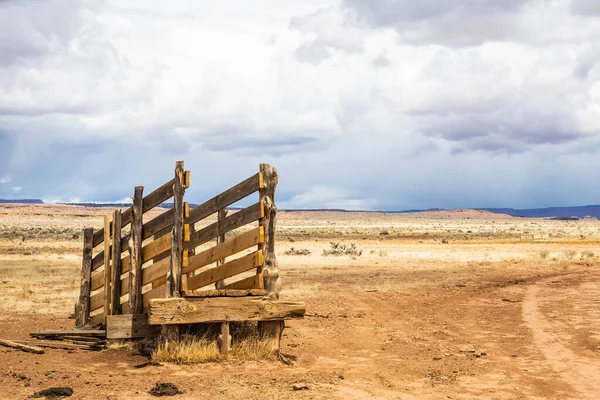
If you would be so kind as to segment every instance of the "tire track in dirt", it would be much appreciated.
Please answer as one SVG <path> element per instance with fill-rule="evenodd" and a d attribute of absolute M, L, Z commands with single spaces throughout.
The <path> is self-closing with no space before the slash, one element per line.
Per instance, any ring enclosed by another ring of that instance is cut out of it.
<path fill-rule="evenodd" d="M 582 398 L 591 399 L 598 399 L 598 382 L 600 382 L 600 365 L 597 361 L 576 353 L 564 345 L 570 339 L 560 332 L 556 325 L 546 318 L 539 308 L 539 297 L 545 281 L 541 281 L 528 287 L 527 291 L 522 304 L 522 315 L 525 322 L 532 333 L 535 345 L 547 360 L 551 367 L 572 390 Z"/>

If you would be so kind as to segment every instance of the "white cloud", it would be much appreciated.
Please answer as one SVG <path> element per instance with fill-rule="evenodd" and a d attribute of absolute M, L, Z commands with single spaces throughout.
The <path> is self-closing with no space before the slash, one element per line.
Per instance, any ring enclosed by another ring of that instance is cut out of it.
<path fill-rule="evenodd" d="M 21 196 L 106 201 L 130 196 L 135 185 L 144 184 L 148 191 L 170 179 L 174 161 L 182 158 L 197 179 L 189 190 L 190 201 L 200 202 L 255 172 L 259 161 L 270 161 L 283 172 L 278 198 L 286 207 L 407 208 L 486 205 L 501 198 L 513 205 L 562 199 L 559 185 L 542 197 L 530 192 L 523 182 L 536 182 L 545 174 L 578 183 L 583 170 L 597 170 L 596 154 L 600 148 L 600 71 L 597 47 L 600 29 L 594 2 L 561 0 L 547 1 L 364 1 L 344 0 L 289 2 L 263 0 L 251 3 L 231 0 L 202 2 L 106 1 L 0 1 L 0 177 L 20 176 Z M 600 192 L 589 185 L 577 191 L 579 199 L 593 200 Z M 447 178 L 448 170 L 460 183 L 435 192 Z M 9 186 L 0 186 L 0 197 L 13 195 Z M 550 168 L 545 159 L 552 159 L 557 168 Z"/>

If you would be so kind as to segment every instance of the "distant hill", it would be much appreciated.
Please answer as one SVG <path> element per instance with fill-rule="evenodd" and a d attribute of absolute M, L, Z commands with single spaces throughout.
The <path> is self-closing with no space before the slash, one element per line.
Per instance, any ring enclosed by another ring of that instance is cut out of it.
<path fill-rule="evenodd" d="M 0 204 L 44 204 L 44 202 L 40 199 L 0 199 Z"/>
<path fill-rule="evenodd" d="M 564 207 L 553 207 L 534 209 L 523 209 L 501 208 L 483 208 L 477 209 L 495 213 L 506 214 L 518 217 L 540 218 L 559 217 L 577 217 L 582 218 L 586 216 L 592 216 L 600 219 L 600 205 L 588 205 L 586 206 Z"/>
<path fill-rule="evenodd" d="M 498 208 L 476 208 L 473 210 L 482 211 L 486 211 L 497 214 L 506 214 L 514 217 L 537 218 L 546 218 L 559 217 L 556 219 L 566 219 L 566 217 L 573 217 L 582 218 L 587 216 L 591 216 L 600 219 L 600 205 L 588 205 L 584 206 L 560 207 L 553 207 L 530 209 Z M 413 213 L 439 211 L 454 211 L 437 208 L 423 209 L 416 209 L 396 211 L 378 211 L 331 209 L 324 209 L 316 208 L 314 209 L 281 209 L 281 211 L 292 211 L 315 212 L 321 211 L 336 212 L 374 212 L 397 213 Z M 99 203 L 90 202 L 86 203 L 60 203 L 63 204 L 91 207 L 128 208 L 132 204 L 124 203 Z M 40 199 L 0 199 L 0 204 L 46 204 Z M 165 208 L 173 208 L 173 203 L 164 203 L 159 206 Z M 190 207 L 193 208 L 198 204 L 190 203 Z M 238 207 L 231 207 L 232 210 L 239 209 Z"/>

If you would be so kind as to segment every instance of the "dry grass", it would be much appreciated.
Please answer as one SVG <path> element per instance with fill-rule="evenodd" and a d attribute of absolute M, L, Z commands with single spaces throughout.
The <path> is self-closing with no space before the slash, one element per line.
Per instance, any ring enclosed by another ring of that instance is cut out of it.
<path fill-rule="evenodd" d="M 156 362 L 168 362 L 180 364 L 191 364 L 213 362 L 226 359 L 220 353 L 217 339 L 218 335 L 214 325 L 205 324 L 199 327 L 197 332 L 193 334 L 184 334 L 179 346 L 175 348 L 167 348 L 160 344 L 152 355 L 152 360 Z M 232 344 L 228 360 L 235 361 L 247 361 L 270 360 L 275 358 L 272 343 L 260 339 L 256 323 L 231 323 Z"/>

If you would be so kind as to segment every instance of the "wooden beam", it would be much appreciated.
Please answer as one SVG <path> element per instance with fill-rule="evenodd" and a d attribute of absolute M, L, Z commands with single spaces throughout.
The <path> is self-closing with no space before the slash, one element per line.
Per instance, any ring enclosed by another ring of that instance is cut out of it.
<path fill-rule="evenodd" d="M 221 323 L 221 333 L 218 338 L 219 345 L 220 349 L 220 353 L 225 357 L 229 357 L 229 353 L 231 345 L 232 338 L 229 332 L 229 323 L 230 322 L 226 321 Z"/>
<path fill-rule="evenodd" d="M 197 289 L 216 282 L 260 266 L 263 264 L 263 260 L 262 251 L 257 251 L 224 264 L 220 266 L 202 272 L 192 277 L 188 277 L 188 289 L 191 290 Z"/>
<path fill-rule="evenodd" d="M 183 214 L 184 216 L 183 204 L 184 188 L 183 183 L 184 165 L 183 161 L 177 161 L 175 169 L 174 196 L 173 221 L 171 239 L 171 252 L 170 267 L 167 276 L 167 290 L 166 297 L 180 297 L 180 292 L 181 273 L 183 266 Z"/>
<path fill-rule="evenodd" d="M 87 228 L 83 230 L 83 244 L 82 267 L 80 286 L 80 293 L 75 312 L 76 326 L 82 326 L 88 323 L 90 315 L 90 302 L 91 280 L 91 270 L 93 243 L 93 228 Z"/>
<path fill-rule="evenodd" d="M 150 265 L 143 269 L 142 274 L 143 277 L 142 284 L 145 285 L 158 279 L 162 277 L 166 277 L 168 272 L 170 268 L 170 259 L 166 258 L 155 263 Z"/>
<path fill-rule="evenodd" d="M 154 299 L 149 301 L 148 316 L 148 324 L 153 325 L 203 323 L 221 322 L 228 321 L 232 322 L 247 321 L 266 321 L 299 318 L 303 318 L 305 311 L 305 303 L 297 303 L 272 301 L 265 298 L 251 297 L 217 297 L 215 298 L 188 298 Z"/>
<path fill-rule="evenodd" d="M 173 189 L 174 194 L 173 199 L 172 219 L 171 250 L 169 269 L 167 273 L 165 291 L 165 298 L 180 297 L 181 283 L 181 273 L 183 265 L 183 236 L 184 214 L 183 199 L 185 190 L 184 181 L 184 161 L 177 161 L 175 167 L 175 173 Z M 161 330 L 160 341 L 166 350 L 173 345 L 178 345 L 179 341 L 179 327 L 164 325 Z"/>
<path fill-rule="evenodd" d="M 120 312 L 121 282 L 120 275 L 121 277 L 121 227 L 121 211 L 117 209 L 113 214 L 113 227 L 112 252 L 111 283 L 112 281 L 111 290 L 111 304 L 115 306 L 111 308 L 111 314 L 119 314 Z"/>
<path fill-rule="evenodd" d="M 143 232 L 142 236 L 144 240 L 165 229 L 172 226 L 173 222 L 174 214 L 174 209 L 168 209 L 168 210 L 159 215 L 151 220 L 144 224 Z"/>
<path fill-rule="evenodd" d="M 95 273 L 92 273 L 91 280 L 91 289 L 89 290 L 93 291 L 97 290 L 102 287 L 103 287 L 104 283 L 104 276 L 103 271 L 99 271 Z"/>
<path fill-rule="evenodd" d="M 104 307 L 105 294 L 105 290 L 102 290 L 91 296 L 90 297 L 90 312 L 96 311 L 98 309 Z"/>
<path fill-rule="evenodd" d="M 148 211 L 161 204 L 172 197 L 173 197 L 173 188 L 174 180 L 172 179 L 143 198 L 143 204 L 142 208 L 144 214 Z"/>
<path fill-rule="evenodd" d="M 156 326 L 151 326 L 147 324 L 146 318 L 146 314 L 129 314 L 125 315 L 115 315 L 107 317 L 106 339 L 118 339 L 141 338 L 153 335 L 159 333 L 159 328 Z"/>
<path fill-rule="evenodd" d="M 194 248 L 211 240 L 222 234 L 258 220 L 264 217 L 264 207 L 262 202 L 260 202 L 255 204 L 226 217 L 225 219 L 220 222 L 218 221 L 210 225 L 191 234 L 190 241 L 185 243 L 186 248 Z"/>
<path fill-rule="evenodd" d="M 104 220 L 104 266 L 105 264 L 104 273 L 104 316 L 111 315 L 110 302 L 110 281 L 112 272 L 110 266 L 110 262 L 111 254 L 110 250 L 111 236 L 110 237 L 111 229 L 111 215 L 105 215 Z"/>
<path fill-rule="evenodd" d="M 227 285 L 222 289 L 234 289 L 238 290 L 249 289 L 259 290 L 264 291 L 264 283 L 262 274 L 256 274 L 236 282 Z"/>
<path fill-rule="evenodd" d="M 183 297 L 235 297 L 258 296 L 263 296 L 267 294 L 264 290 L 256 289 L 237 290 L 231 289 L 221 289 L 201 290 L 188 290 L 183 293 Z"/>
<path fill-rule="evenodd" d="M 153 259 L 158 256 L 168 252 L 171 248 L 171 235 L 169 231 L 168 234 L 152 241 L 142 248 L 142 263 L 145 263 Z M 123 266 L 129 265 L 130 261 L 130 256 L 126 256 L 123 260 Z"/>
<path fill-rule="evenodd" d="M 164 298 L 164 294 L 166 289 L 166 282 L 154 288 L 143 294 L 143 302 L 144 309 L 145 311 L 148 307 L 149 303 L 150 300 Z"/>
<path fill-rule="evenodd" d="M 228 209 L 222 209 L 218 211 L 218 223 L 221 224 L 222 222 L 226 217 L 228 213 Z M 217 237 L 217 245 L 224 243 L 226 238 L 226 234 L 224 233 L 218 236 Z M 217 289 L 221 288 L 225 286 L 224 281 L 220 280 L 220 281 L 215 282 L 215 288 Z M 218 267 L 224 264 L 225 263 L 225 259 L 224 257 L 218 260 L 217 259 L 216 266 Z"/>
<path fill-rule="evenodd" d="M 57 337 L 67 335 L 73 335 L 91 337 L 104 337 L 106 334 L 106 330 L 102 329 L 73 329 L 69 330 L 48 330 L 34 331 L 30 332 L 30 336 L 35 337 Z"/>
<path fill-rule="evenodd" d="M 35 346 L 17 343 L 9 340 L 1 339 L 0 340 L 0 345 L 17 349 L 22 351 L 29 352 L 37 354 L 43 354 L 46 352 L 42 348 Z"/>
<path fill-rule="evenodd" d="M 264 242 L 264 227 L 258 227 L 235 237 L 230 239 L 229 239 L 216 246 L 198 253 L 190 258 L 189 257 L 188 266 L 183 269 L 182 273 L 186 274 L 222 259 L 229 257 L 237 253 Z"/>
<path fill-rule="evenodd" d="M 128 302 L 129 314 L 140 314 L 143 312 L 142 295 L 142 268 L 143 264 L 142 247 L 143 223 L 143 186 L 137 186 L 134 191 L 134 203 L 132 207 L 133 213 L 132 217 L 131 242 L 129 260 L 129 273 L 128 277 L 129 291 L 129 298 Z"/>
<path fill-rule="evenodd" d="M 262 179 L 259 172 L 253 176 L 249 178 L 229 189 L 191 210 L 190 215 L 186 220 L 185 223 L 192 224 L 209 216 L 257 191 L 261 188 Z"/>
<path fill-rule="evenodd" d="M 265 204 L 266 212 L 266 218 L 259 223 L 265 227 L 265 241 L 262 247 L 265 257 L 264 267 L 257 268 L 257 276 L 263 276 L 264 282 L 264 287 L 271 299 L 278 300 L 281 287 L 281 283 L 280 274 L 275 253 L 275 240 L 276 218 L 275 193 L 279 178 L 277 170 L 268 164 L 262 163 L 259 168 L 264 180 L 264 186 L 259 192 L 260 200 Z M 279 321 L 271 321 L 267 322 L 259 322 L 258 327 L 261 337 L 271 340 L 273 344 L 273 350 L 279 350 L 280 340 L 285 326 L 283 322 Z"/>

